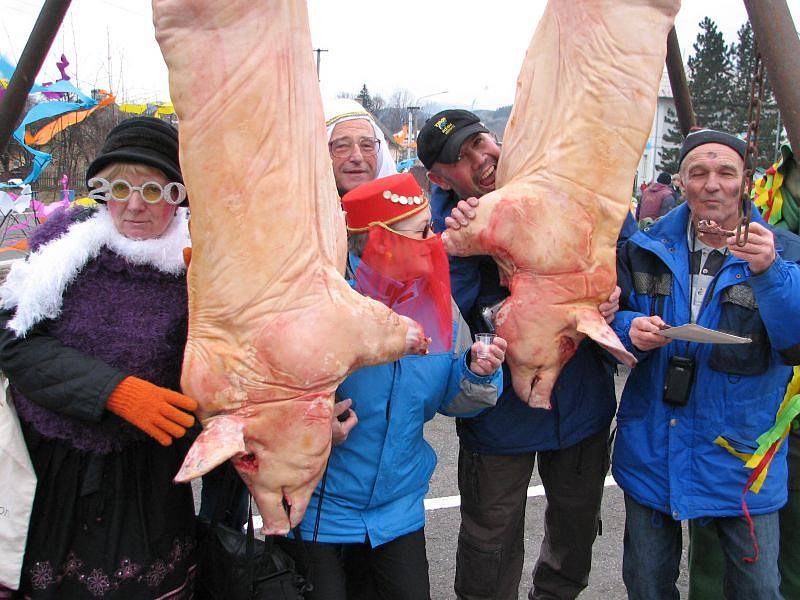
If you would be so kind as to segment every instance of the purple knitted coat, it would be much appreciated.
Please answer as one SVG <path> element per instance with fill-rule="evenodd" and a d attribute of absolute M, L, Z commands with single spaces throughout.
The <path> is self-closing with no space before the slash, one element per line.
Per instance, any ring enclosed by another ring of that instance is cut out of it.
<path fill-rule="evenodd" d="M 187 293 L 184 275 L 176 276 L 164 273 L 151 266 L 133 264 L 104 246 L 98 256 L 88 262 L 63 294 L 62 312 L 58 318 L 37 325 L 64 344 L 99 359 L 124 372 L 163 387 L 178 390 L 183 353 L 187 334 Z M 15 391 L 14 396 L 19 416 L 46 437 L 62 439 L 79 449 L 105 454 L 120 449 L 133 442 L 148 439 L 139 429 L 107 411 L 99 422 L 84 421 L 57 413 L 36 404 Z M 35 252 L 40 246 L 63 235 L 69 235 L 69 228 L 81 209 L 55 212 L 30 238 L 31 250 Z"/>

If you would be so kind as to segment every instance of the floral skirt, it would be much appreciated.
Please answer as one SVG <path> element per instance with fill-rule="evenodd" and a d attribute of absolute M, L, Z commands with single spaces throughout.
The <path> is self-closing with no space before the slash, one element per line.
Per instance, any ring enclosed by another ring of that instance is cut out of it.
<path fill-rule="evenodd" d="M 195 520 L 191 486 L 171 483 L 185 453 L 185 444 L 175 444 L 166 448 L 149 441 L 134 444 L 120 451 L 104 455 L 77 450 L 65 442 L 44 437 L 23 421 L 23 428 L 38 480 L 25 554 L 19 597 L 38 600 L 95 598 L 124 599 L 161 599 L 180 600 L 192 598 L 195 563 Z"/>

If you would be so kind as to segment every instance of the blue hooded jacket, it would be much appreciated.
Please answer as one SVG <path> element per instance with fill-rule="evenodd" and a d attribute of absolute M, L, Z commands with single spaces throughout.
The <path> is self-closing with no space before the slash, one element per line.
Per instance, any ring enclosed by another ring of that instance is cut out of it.
<path fill-rule="evenodd" d="M 612 326 L 622 341 L 640 360 L 628 378 L 617 417 L 618 429 L 613 458 L 613 474 L 620 487 L 636 501 L 678 519 L 742 516 L 741 496 L 750 472 L 741 460 L 714 442 L 719 435 L 735 450 L 749 455 L 755 450 L 757 437 L 772 426 L 792 371 L 790 365 L 800 364 L 800 267 L 795 263 L 800 257 L 800 238 L 788 232 L 773 229 L 779 256 L 766 272 L 752 276 L 748 263 L 729 254 L 709 286 L 696 324 L 752 338 L 752 343 L 739 345 L 702 344 L 676 341 L 648 352 L 638 351 L 630 341 L 629 332 L 633 318 L 657 314 L 671 326 L 690 322 L 690 281 L 687 233 L 690 211 L 684 203 L 651 226 L 633 235 L 618 254 L 618 276 L 622 290 L 621 305 Z M 773 512 L 785 504 L 787 497 L 786 443 L 776 454 L 759 494 L 747 493 L 748 508 L 753 515 Z M 686 406 L 677 406 L 663 402 L 663 388 L 670 358 L 676 355 L 694 358 L 694 379 Z M 765 224 L 754 209 L 753 220 Z"/>
<path fill-rule="evenodd" d="M 611 356 L 587 338 L 580 345 L 575 355 L 565 366 L 558 379 L 551 398 L 552 410 L 532 409 L 514 393 L 509 369 L 503 364 L 503 392 L 495 407 L 469 419 L 457 419 L 458 432 L 462 445 L 469 451 L 486 454 L 509 455 L 565 448 L 572 446 L 608 427 L 617 408 L 613 377 L 615 364 Z M 490 256 L 450 257 L 451 292 L 473 333 L 488 330 L 481 314 L 481 309 L 495 304 L 510 295 L 508 290 L 500 285 L 498 267 Z M 444 221 L 458 202 L 456 194 L 433 185 L 431 195 L 431 205 L 435 232 L 445 231 Z M 623 227 L 621 238 L 627 238 L 638 228 L 630 215 Z"/>
<path fill-rule="evenodd" d="M 329 459 L 326 485 L 319 516 L 318 543 L 363 543 L 367 538 L 374 548 L 424 526 L 424 500 L 437 459 L 434 451 L 423 436 L 424 424 L 439 412 L 446 415 L 474 415 L 495 403 L 502 386 L 500 371 L 488 376 L 478 376 L 467 367 L 468 356 L 472 342 L 466 325 L 453 304 L 453 349 L 421 356 L 408 355 L 394 362 L 362 368 L 347 377 L 336 393 L 341 399 L 350 398 L 359 420 L 344 443 L 333 448 Z M 315 529 L 321 488 L 321 483 L 314 492 L 300 527 L 304 539 L 311 540 Z"/>

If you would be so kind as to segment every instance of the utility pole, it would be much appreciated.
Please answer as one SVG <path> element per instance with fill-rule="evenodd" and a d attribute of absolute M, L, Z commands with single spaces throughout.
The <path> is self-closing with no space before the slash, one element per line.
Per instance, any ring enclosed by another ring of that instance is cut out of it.
<path fill-rule="evenodd" d="M 17 120 L 24 109 L 25 102 L 46 56 L 58 31 L 70 4 L 70 0 L 45 0 L 44 4 L 35 23 L 0 105 L 0 155 L 4 152 Z"/>
<path fill-rule="evenodd" d="M 407 154 L 406 158 L 408 159 L 412 158 L 412 144 L 414 139 L 413 124 L 413 110 L 419 110 L 421 106 L 408 106 L 408 124 L 407 147 Z"/>
<path fill-rule="evenodd" d="M 318 48 L 313 50 L 316 54 L 316 67 L 318 78 L 318 82 L 320 79 L 320 70 L 321 54 L 322 52 L 326 52 L 329 50 L 325 49 Z"/>
<path fill-rule="evenodd" d="M 111 58 L 110 41 L 110 32 L 107 26 L 107 57 L 108 79 L 108 88 L 109 92 L 113 92 L 113 71 Z"/>
<path fill-rule="evenodd" d="M 422 105 L 421 100 L 427 98 L 447 93 L 446 89 L 445 91 L 438 92 L 424 95 L 416 99 L 416 101 L 420 106 L 408 106 L 408 121 L 407 154 L 406 158 L 408 159 L 412 158 L 412 144 L 414 140 L 413 123 L 413 111 L 420 110 Z"/>

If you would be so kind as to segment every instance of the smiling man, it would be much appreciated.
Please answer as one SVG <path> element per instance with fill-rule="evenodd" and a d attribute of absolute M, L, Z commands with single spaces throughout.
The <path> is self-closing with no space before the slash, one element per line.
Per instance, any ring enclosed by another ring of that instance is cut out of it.
<path fill-rule="evenodd" d="M 704 529 L 718 540 L 725 556 L 724 593 L 727 599 L 780 599 L 778 565 L 779 534 L 778 511 L 787 501 L 786 445 L 779 446 L 763 479 L 742 464 L 757 450 L 759 437 L 773 426 L 792 368 L 800 362 L 800 240 L 793 233 L 768 227 L 754 209 L 747 242 L 740 247 L 729 233 L 737 227 L 740 186 L 744 171 L 745 142 L 726 133 L 705 129 L 688 134 L 678 156 L 686 201 L 652 226 L 635 233 L 618 253 L 618 275 L 622 290 L 621 307 L 612 325 L 621 340 L 640 361 L 626 382 L 617 417 L 618 428 L 613 460 L 613 476 L 624 493 L 626 517 L 622 576 L 630 599 L 678 598 L 677 582 L 681 552 L 681 521 L 689 519 L 691 527 Z M 666 325 L 682 325 L 690 322 L 752 339 L 749 344 L 721 345 L 671 340 L 660 333 Z"/>
<path fill-rule="evenodd" d="M 500 155 L 500 149 L 494 137 L 475 114 L 468 111 L 455 109 L 442 111 L 430 118 L 420 132 L 418 139 L 420 151 L 420 159 L 429 171 L 428 176 L 430 181 L 445 190 L 451 191 L 459 198 L 479 198 L 495 189 L 495 174 Z"/>
<path fill-rule="evenodd" d="M 545 534 L 533 576 L 530 600 L 573 600 L 587 585 L 591 566 L 592 546 L 598 532 L 600 507 L 608 464 L 608 431 L 616 406 L 613 378 L 613 359 L 590 340 L 585 340 L 561 373 L 551 399 L 553 410 L 533 409 L 515 395 L 509 369 L 503 368 L 504 390 L 495 407 L 476 418 L 457 420 L 457 429 L 460 440 L 458 482 L 461 498 L 461 519 L 456 562 L 455 592 L 459 600 L 516 600 L 523 566 L 526 498 L 532 472 L 536 462 L 546 491 Z M 481 197 L 495 190 L 496 169 L 502 149 L 477 116 L 466 110 L 445 110 L 429 118 L 418 135 L 418 154 L 432 184 L 431 204 L 436 232 L 465 225 L 473 218 Z M 450 257 L 451 292 L 473 333 L 492 330 L 484 314 L 510 294 L 500 282 L 497 265 L 490 256 Z M 617 307 L 617 292 L 599 308 L 609 321 Z M 625 232 L 637 230 L 630 217 Z"/>
<path fill-rule="evenodd" d="M 396 167 L 383 133 L 372 115 L 355 100 L 339 98 L 325 103 L 325 115 L 329 149 L 337 188 L 340 196 L 364 183 L 396 173 Z"/>

